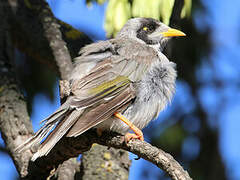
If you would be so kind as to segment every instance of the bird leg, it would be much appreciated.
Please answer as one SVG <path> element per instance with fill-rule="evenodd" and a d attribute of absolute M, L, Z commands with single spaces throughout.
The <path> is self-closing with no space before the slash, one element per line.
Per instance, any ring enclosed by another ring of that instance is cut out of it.
<path fill-rule="evenodd" d="M 126 143 L 130 141 L 132 139 L 138 139 L 142 141 L 144 141 L 144 139 L 142 131 L 138 128 L 131 122 L 120 113 L 116 112 L 115 111 L 114 116 L 118 118 L 130 127 L 130 128 L 135 134 L 130 133 L 126 133 L 125 136 L 125 141 Z"/>

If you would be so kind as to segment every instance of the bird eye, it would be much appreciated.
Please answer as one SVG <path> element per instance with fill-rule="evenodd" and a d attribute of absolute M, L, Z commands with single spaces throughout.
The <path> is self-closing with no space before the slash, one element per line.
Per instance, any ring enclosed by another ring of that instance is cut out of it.
<path fill-rule="evenodd" d="M 148 29 L 150 31 L 154 31 L 154 26 L 150 25 Z"/>
<path fill-rule="evenodd" d="M 143 27 L 144 32 L 145 31 L 148 31 L 149 29 L 149 28 L 145 26 L 146 27 Z"/>
<path fill-rule="evenodd" d="M 150 33 L 154 31 L 154 28 L 151 24 L 150 26 L 145 26 L 142 28 L 145 32 Z"/>

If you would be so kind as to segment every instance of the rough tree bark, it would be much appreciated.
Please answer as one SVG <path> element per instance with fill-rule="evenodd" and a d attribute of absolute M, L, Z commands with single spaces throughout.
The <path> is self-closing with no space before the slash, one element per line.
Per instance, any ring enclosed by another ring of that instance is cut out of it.
<path fill-rule="evenodd" d="M 72 68 L 71 57 L 76 56 L 78 49 L 83 46 L 82 42 L 89 43 L 90 41 L 69 26 L 55 19 L 46 3 L 39 0 L 33 1 L 27 1 L 3 0 L 0 5 L 0 20 L 1 24 L 0 35 L 0 116 L 0 130 L 8 151 L 12 158 L 19 173 L 22 178 L 33 179 L 42 179 L 57 174 L 59 179 L 74 179 L 75 172 L 81 179 L 113 179 L 118 178 L 123 179 L 127 179 L 129 170 L 130 162 L 127 154 L 125 150 L 132 152 L 162 168 L 172 179 L 191 179 L 188 174 L 170 155 L 155 147 L 145 142 L 136 141 L 132 141 L 127 145 L 123 142 L 123 137 L 116 134 L 105 133 L 102 137 L 98 138 L 94 132 L 90 131 L 77 138 L 64 138 L 48 156 L 38 159 L 34 162 L 29 161 L 35 150 L 31 149 L 25 151 L 21 153 L 14 152 L 14 149 L 32 135 L 32 128 L 24 99 L 19 87 L 15 74 L 13 63 L 14 46 L 16 47 L 36 60 L 46 64 L 51 68 L 57 71 L 62 79 L 66 79 Z M 80 153 L 84 153 L 80 167 L 75 158 Z M 74 37 L 67 36 L 69 31 L 74 31 Z M 107 150 L 105 146 L 120 148 Z M 56 167 L 57 171 L 53 171 Z M 80 173 L 76 173 L 80 169 Z M 95 145 L 97 143 L 102 145 Z"/>
<path fill-rule="evenodd" d="M 19 173 L 23 175 L 27 175 L 27 172 L 29 159 L 32 155 L 31 151 L 28 150 L 20 155 L 13 151 L 19 142 L 23 142 L 29 138 L 33 134 L 32 127 L 26 107 L 26 102 L 25 102 L 22 94 L 19 89 L 18 83 L 15 76 L 14 68 L 12 64 L 14 58 L 13 54 L 14 50 L 11 41 L 9 31 L 10 26 L 7 21 L 8 15 L 10 8 L 7 2 L 3 3 L 3 1 L 0 5 L 0 42 L 0 105 L 0 128 L 2 137 L 4 140 L 7 150 L 11 156 Z"/>

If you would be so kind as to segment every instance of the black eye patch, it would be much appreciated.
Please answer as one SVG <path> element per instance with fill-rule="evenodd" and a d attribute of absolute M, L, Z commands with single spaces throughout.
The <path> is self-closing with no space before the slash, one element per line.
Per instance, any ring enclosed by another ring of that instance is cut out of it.
<path fill-rule="evenodd" d="M 156 22 L 157 21 L 151 18 L 144 18 L 146 19 L 142 20 L 140 28 L 138 31 L 144 31 L 150 33 L 151 33 L 156 30 L 159 26 L 160 25 Z"/>
<path fill-rule="evenodd" d="M 143 27 L 142 30 L 148 33 L 152 33 L 155 29 L 153 25 L 147 25 Z"/>
<path fill-rule="evenodd" d="M 146 18 L 141 21 L 141 25 L 137 32 L 137 37 L 142 40 L 148 44 L 153 44 L 152 40 L 148 39 L 148 34 L 150 34 L 154 32 L 159 26 L 159 25 L 156 20 L 155 20 L 151 18 Z"/>
<path fill-rule="evenodd" d="M 156 28 L 156 26 L 152 24 L 150 24 L 149 26 L 148 24 L 149 31 L 153 32 Z"/>

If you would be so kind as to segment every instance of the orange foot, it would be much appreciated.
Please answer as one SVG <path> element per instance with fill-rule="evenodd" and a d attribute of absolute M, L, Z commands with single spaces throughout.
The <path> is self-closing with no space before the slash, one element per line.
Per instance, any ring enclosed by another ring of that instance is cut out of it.
<path fill-rule="evenodd" d="M 138 139 L 142 141 L 144 141 L 144 138 L 142 133 L 137 135 L 137 134 L 130 133 L 126 133 L 125 136 L 125 141 L 126 145 L 131 139 Z"/>
<path fill-rule="evenodd" d="M 138 128 L 131 122 L 121 114 L 117 112 L 115 113 L 114 114 L 114 115 L 128 125 L 130 128 L 135 134 L 130 133 L 126 133 L 125 138 L 125 142 L 127 143 L 132 139 L 138 139 L 142 141 L 144 141 L 144 139 L 142 131 Z"/>

